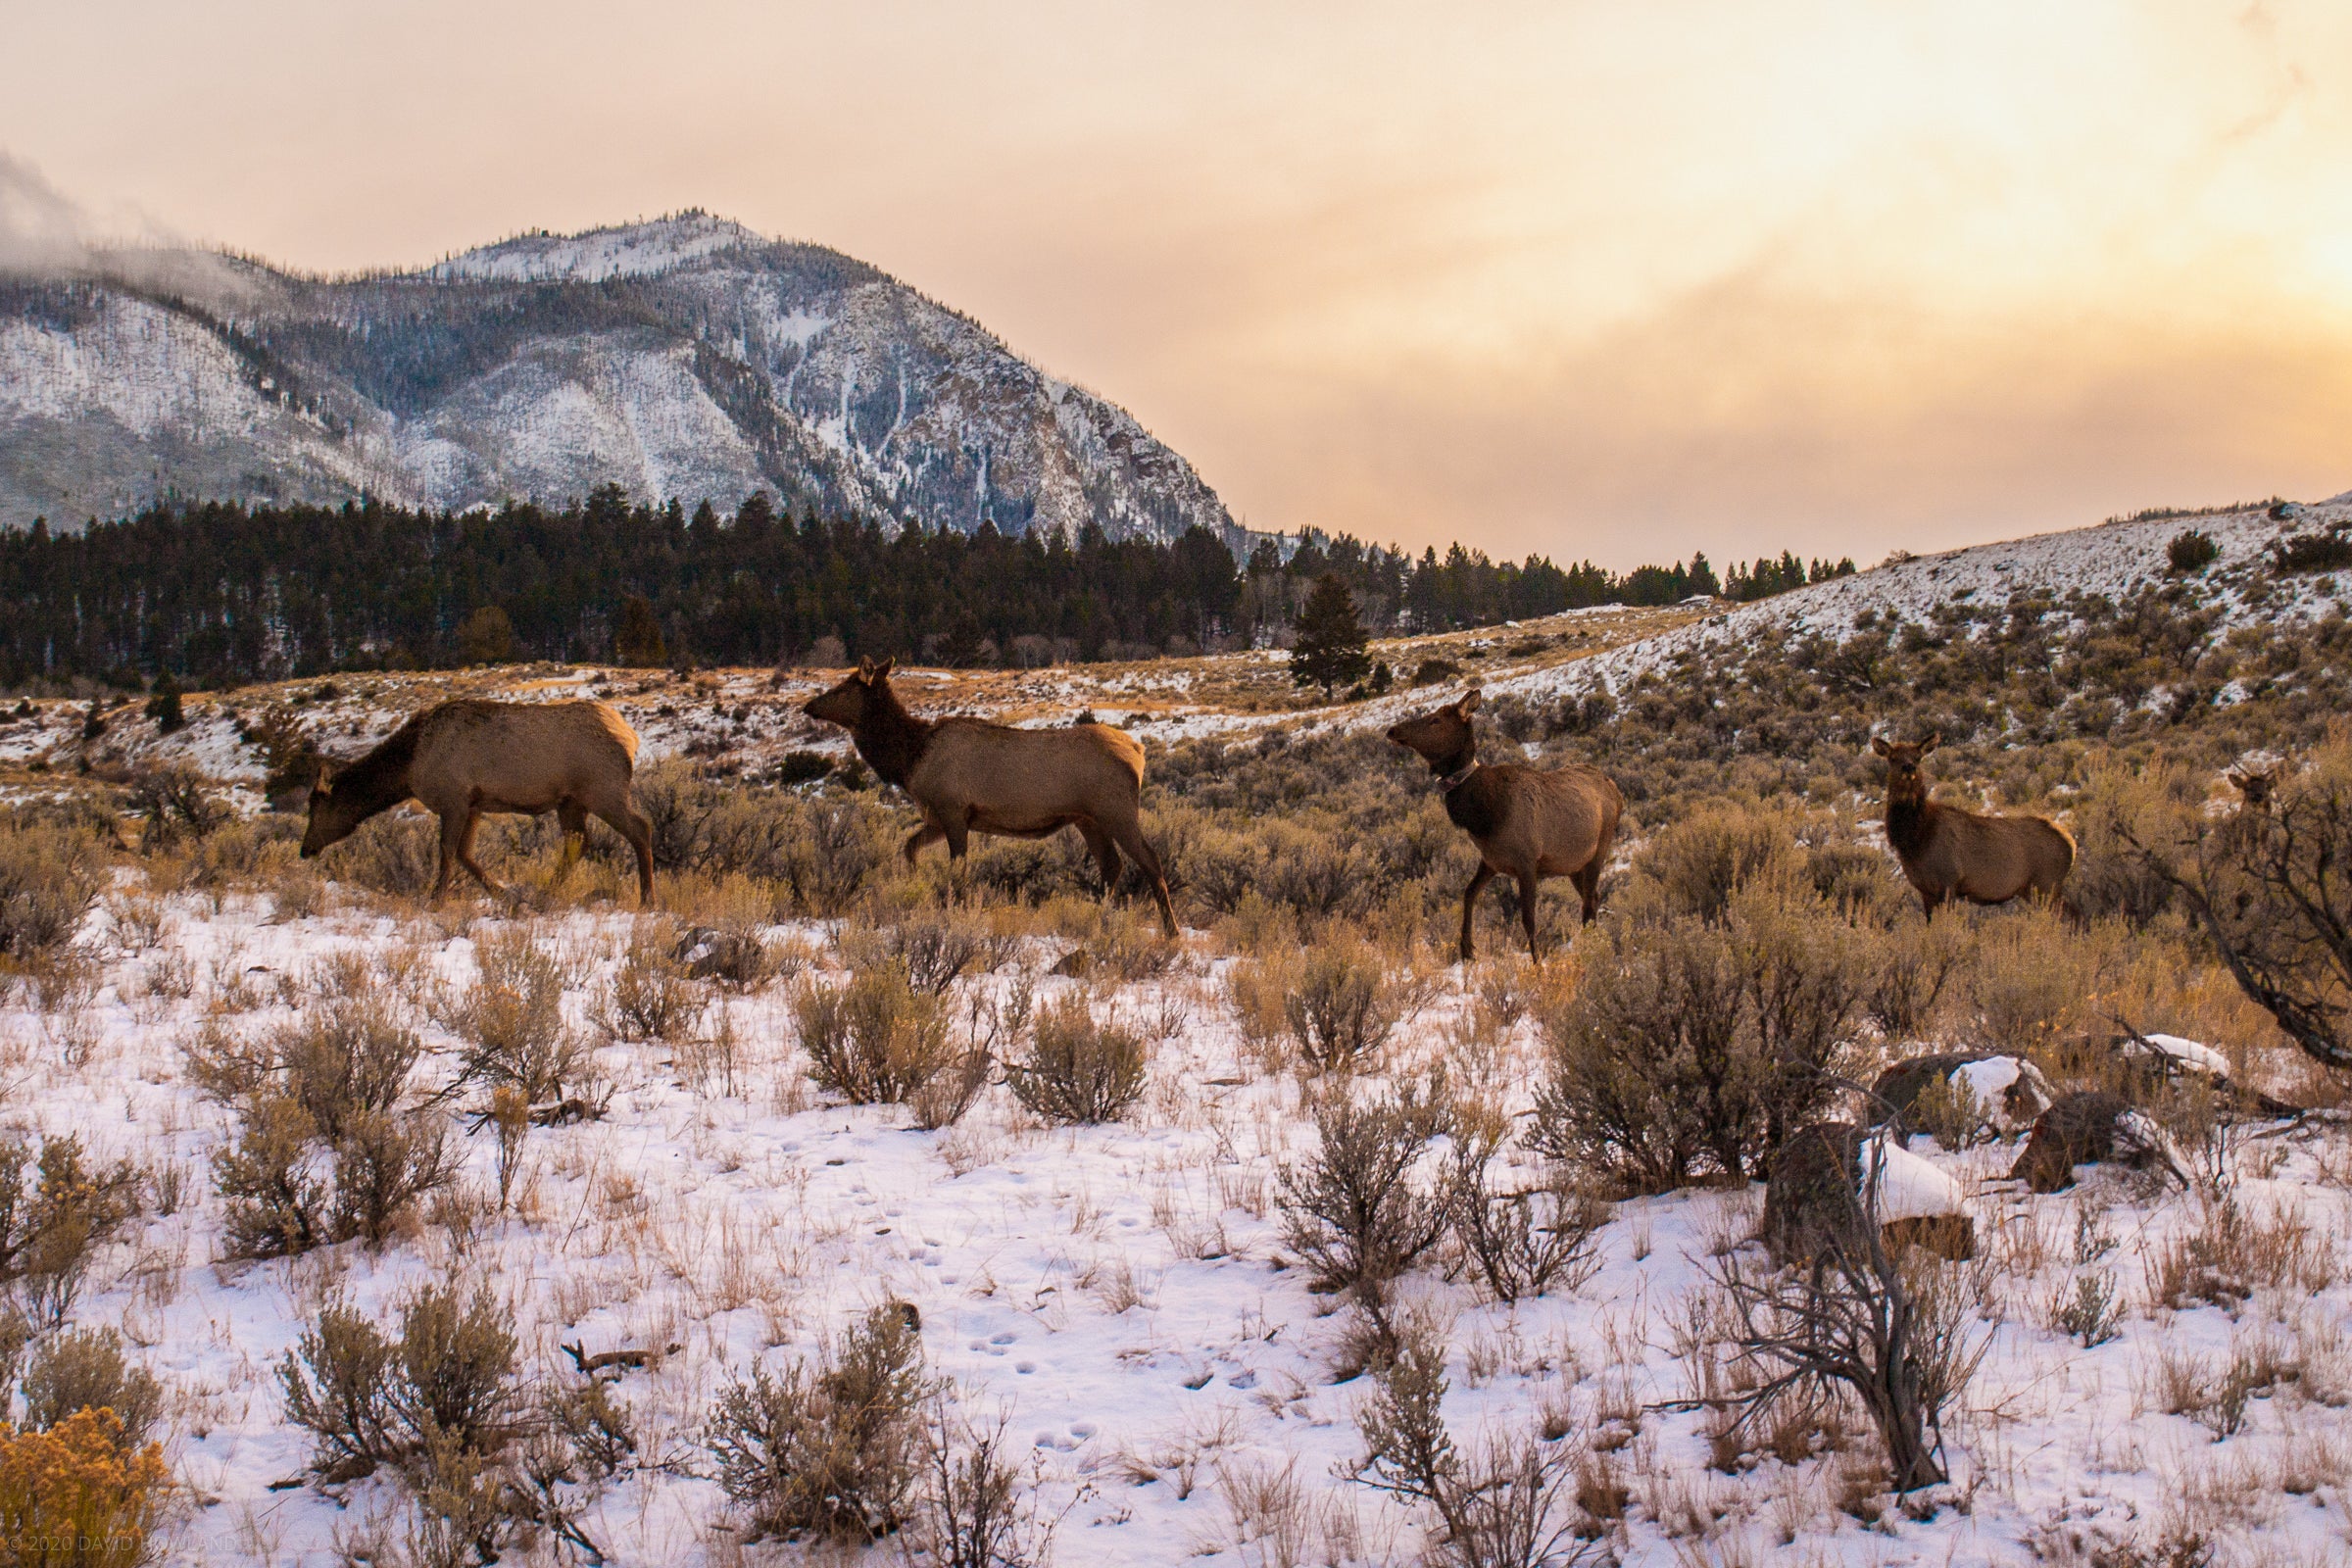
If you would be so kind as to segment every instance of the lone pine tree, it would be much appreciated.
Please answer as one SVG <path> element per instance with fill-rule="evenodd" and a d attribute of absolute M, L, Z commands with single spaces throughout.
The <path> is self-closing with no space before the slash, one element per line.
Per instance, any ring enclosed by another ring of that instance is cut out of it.
<path fill-rule="evenodd" d="M 1325 573 L 1318 579 L 1297 624 L 1297 640 L 1291 654 L 1290 670 L 1295 684 L 1321 686 L 1328 701 L 1339 687 L 1363 680 L 1371 670 L 1367 636 L 1349 590 L 1336 573 Z"/>

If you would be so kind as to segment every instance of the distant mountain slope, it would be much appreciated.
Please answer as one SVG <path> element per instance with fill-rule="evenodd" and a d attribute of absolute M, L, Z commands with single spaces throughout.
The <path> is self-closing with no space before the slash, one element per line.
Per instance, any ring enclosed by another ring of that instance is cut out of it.
<path fill-rule="evenodd" d="M 531 235 L 477 249 L 422 271 L 320 281 L 227 258 L 139 254 L 94 276 L 0 279 L 0 524 L 122 515 L 162 495 L 332 502 L 364 489 L 406 505 L 460 509 L 514 498 L 561 502 L 609 483 L 648 500 L 733 506 L 756 488 L 821 509 L 962 529 L 1102 526 L 1114 537 L 1171 538 L 1197 523 L 1238 541 L 1229 512 L 1187 462 L 1117 406 L 1039 370 L 979 325 L 862 263 L 821 247 L 771 241 L 736 224 L 696 214 L 570 236 Z"/>

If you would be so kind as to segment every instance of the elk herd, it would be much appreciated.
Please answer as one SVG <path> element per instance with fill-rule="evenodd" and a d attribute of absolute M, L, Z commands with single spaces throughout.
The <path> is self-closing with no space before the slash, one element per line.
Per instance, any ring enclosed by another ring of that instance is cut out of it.
<path fill-rule="evenodd" d="M 1131 859 L 1147 879 L 1166 937 L 1179 935 L 1164 866 L 1140 822 L 1145 751 L 1131 736 L 1096 721 L 1030 729 L 960 716 L 929 719 L 910 712 L 892 687 L 893 662 L 865 662 L 804 706 L 807 715 L 846 729 L 865 764 L 913 803 L 922 823 L 902 847 L 907 863 L 934 842 L 960 859 L 973 834 L 1041 839 L 1069 826 L 1080 834 L 1109 893 Z M 480 815 L 557 813 L 566 868 L 580 852 L 589 815 L 607 821 L 634 850 L 640 905 L 653 898 L 652 827 L 630 799 L 638 736 L 614 708 L 593 700 L 531 705 L 461 700 L 427 709 L 358 760 L 315 774 L 301 855 L 313 858 L 373 816 L 413 799 L 441 818 L 436 903 L 461 867 L 494 894 L 501 891 L 472 857 Z M 1539 955 L 1538 891 L 1544 878 L 1569 878 L 1591 923 L 1620 824 L 1624 799 L 1608 775 L 1581 762 L 1552 767 L 1480 760 L 1475 721 L 1482 694 L 1473 688 L 1455 701 L 1393 725 L 1386 738 L 1423 760 L 1449 820 L 1472 840 L 1480 860 L 1463 896 L 1458 956 L 1473 958 L 1476 899 L 1496 876 L 1512 878 L 1530 955 Z M 2041 814 L 1978 812 L 1932 800 L 1922 763 L 1939 740 L 1871 742 L 1886 767 L 1885 836 L 1929 918 L 1954 899 L 1985 906 L 2025 899 L 2058 905 L 2077 851 L 2066 829 Z M 2112 1159 L 2181 1172 L 2182 1158 L 2152 1121 L 2115 1094 L 2056 1095 L 2034 1064 L 2017 1058 L 1942 1054 L 1896 1063 L 1865 1097 L 1896 1130 L 1930 1082 L 1963 1083 L 1998 1126 L 2033 1133 L 2013 1174 L 2040 1192 L 2068 1186 L 2076 1163 Z M 1866 1146 L 1879 1165 L 1891 1156 L 1857 1125 L 1807 1127 L 1774 1167 L 1767 1230 L 1786 1241 L 1803 1236 L 1816 1187 L 1850 1188 Z M 2220 1077 L 2206 1048 L 2157 1035 L 2138 1039 L 2147 1062 Z M 1947 1231 L 1939 1200 L 1919 1215 L 1894 1215 L 1945 1255 L 1967 1255 L 1969 1236 Z M 2269 774 L 2231 773 L 2248 810 L 2268 808 Z M 1943 1180 L 1913 1179 L 1915 1194 Z"/>
<path fill-rule="evenodd" d="M 439 867 L 431 897 L 437 904 L 461 867 L 494 895 L 502 891 L 472 857 L 474 835 L 482 814 L 558 814 L 567 863 L 580 853 L 589 815 L 607 821 L 634 850 L 641 905 L 652 900 L 652 828 L 629 797 L 638 737 L 614 707 L 593 700 L 531 705 L 457 699 L 423 710 L 364 756 L 341 766 L 320 762 L 309 791 L 304 858 L 344 839 L 369 818 L 414 799 L 440 817 Z M 1109 892 L 1129 858 L 1149 882 L 1166 937 L 1179 934 L 1163 864 L 1140 825 L 1145 751 L 1130 735 L 1097 722 L 1029 729 L 961 716 L 928 720 L 908 710 L 890 684 L 895 661 L 861 664 L 803 708 L 807 715 L 846 729 L 866 766 L 912 801 L 923 823 L 902 847 L 909 865 L 924 847 L 944 841 L 951 858 L 962 858 L 973 834 L 1036 839 L 1075 827 Z M 1456 701 L 1392 726 L 1386 738 L 1426 761 L 1449 820 L 1472 839 L 1480 861 L 1464 894 L 1458 956 L 1473 959 L 1476 898 L 1498 875 L 1513 879 L 1530 955 L 1539 955 L 1538 891 L 1544 878 L 1568 877 L 1588 924 L 1597 915 L 1600 879 L 1616 838 L 1624 801 L 1616 784 L 1600 770 L 1575 761 L 1554 768 L 1480 760 L 1474 719 L 1482 695 L 1473 688 Z M 1886 836 L 1929 916 L 1953 899 L 1993 906 L 2024 898 L 2059 903 L 2076 852 L 2068 832 L 2044 815 L 1981 813 L 1931 800 L 1921 762 L 1939 738 L 1918 743 L 1872 740 L 1887 767 Z M 2239 782 L 2251 805 L 2269 781 Z"/>

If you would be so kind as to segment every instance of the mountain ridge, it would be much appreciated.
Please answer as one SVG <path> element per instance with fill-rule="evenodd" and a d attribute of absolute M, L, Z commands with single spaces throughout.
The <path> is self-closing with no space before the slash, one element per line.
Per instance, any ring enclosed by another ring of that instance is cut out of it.
<path fill-rule="evenodd" d="M 0 523 L 123 515 L 160 497 L 328 502 L 368 492 L 405 505 L 463 510 L 512 499 L 561 503 L 612 483 L 638 499 L 733 506 L 762 488 L 789 506 L 932 527 L 1079 530 L 1169 539 L 1198 524 L 1237 546 L 1247 537 L 1194 467 L 1117 404 L 1032 364 L 976 321 L 855 257 L 695 212 L 570 234 L 523 233 L 416 269 L 314 278 L 233 254 L 123 252 L 77 272 L 0 278 Z"/>

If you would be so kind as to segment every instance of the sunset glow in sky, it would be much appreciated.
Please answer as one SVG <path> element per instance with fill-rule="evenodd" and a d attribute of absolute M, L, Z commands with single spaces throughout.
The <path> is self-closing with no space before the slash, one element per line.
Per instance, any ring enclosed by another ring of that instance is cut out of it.
<path fill-rule="evenodd" d="M 1194 461 L 1248 523 L 1632 564 L 1702 548 L 1718 560 L 1783 546 L 1863 560 L 2077 523 L 2148 506 L 2352 489 L 2352 8 L 2339 4 L 1119 4 L 617 5 L 1 3 L 0 141 L 17 184 L 0 186 L 0 237 L 36 220 L 37 181 L 70 199 L 92 233 L 182 235 L 317 270 L 415 265 L 528 227 L 572 229 L 695 206 L 866 259 L 984 322 L 1026 356 L 1121 403 Z"/>

